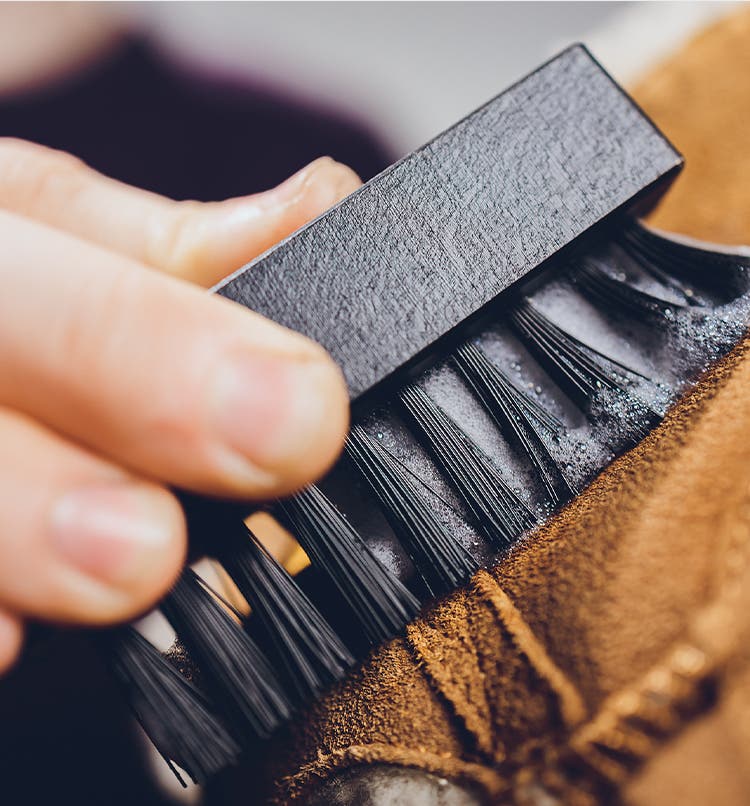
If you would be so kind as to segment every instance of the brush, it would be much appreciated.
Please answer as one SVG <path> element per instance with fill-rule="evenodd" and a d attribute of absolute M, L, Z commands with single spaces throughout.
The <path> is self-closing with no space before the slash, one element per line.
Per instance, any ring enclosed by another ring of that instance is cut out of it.
<path fill-rule="evenodd" d="M 683 162 L 677 152 L 581 46 L 574 46 L 355 193 L 338 206 L 223 282 L 215 291 L 321 342 L 341 365 L 352 395 L 353 426 L 340 461 L 324 480 L 266 508 L 298 539 L 312 565 L 296 577 L 289 576 L 241 521 L 250 508 L 185 497 L 192 550 L 218 559 L 250 605 L 250 616 L 235 611 L 189 567 L 160 606 L 189 657 L 185 676 L 131 626 L 104 633 L 96 638 L 145 731 L 176 773 L 201 782 L 260 746 L 277 728 L 343 677 L 370 649 L 399 634 L 424 606 L 466 582 L 478 568 L 497 562 L 535 527 L 571 500 L 612 460 L 644 437 L 699 374 L 733 346 L 745 331 L 750 305 L 750 255 L 651 231 L 637 218 L 665 190 Z"/>

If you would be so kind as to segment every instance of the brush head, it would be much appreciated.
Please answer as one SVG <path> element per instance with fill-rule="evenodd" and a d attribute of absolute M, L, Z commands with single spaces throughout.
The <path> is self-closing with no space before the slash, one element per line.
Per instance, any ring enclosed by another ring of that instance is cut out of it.
<path fill-rule="evenodd" d="M 218 292 L 322 342 L 342 365 L 357 407 L 345 457 L 322 482 L 269 507 L 300 541 L 312 567 L 293 580 L 240 524 L 244 509 L 186 498 L 192 544 L 219 557 L 252 607 L 247 621 L 223 607 L 192 572 L 186 573 L 162 606 L 196 664 L 204 693 L 231 739 L 245 749 L 334 682 L 372 646 L 398 635 L 426 602 L 458 586 L 478 567 L 496 562 L 534 526 L 567 502 L 618 454 L 643 437 L 696 374 L 733 345 L 748 319 L 748 258 L 666 239 L 621 213 L 668 181 L 682 163 L 678 154 L 582 48 L 568 50 L 219 286 Z M 183 750 L 165 741 L 156 724 L 156 738 L 167 756 Z M 158 691 L 150 692 L 151 715 L 158 711 Z"/>
<path fill-rule="evenodd" d="M 682 158 L 582 46 L 573 46 L 420 149 L 370 181 L 339 205 L 221 283 L 215 291 L 321 343 L 341 366 L 353 400 L 387 380 L 395 371 L 418 365 L 431 356 L 447 354 L 445 343 L 455 339 L 454 329 L 480 314 L 490 302 L 617 210 L 647 196 L 681 167 Z"/>

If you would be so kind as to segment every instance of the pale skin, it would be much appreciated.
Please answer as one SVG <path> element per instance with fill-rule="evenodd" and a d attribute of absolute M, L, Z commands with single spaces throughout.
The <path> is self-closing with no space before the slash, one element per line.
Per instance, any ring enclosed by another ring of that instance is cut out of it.
<path fill-rule="evenodd" d="M 215 203 L 175 202 L 102 177 L 71 156 L 22 141 L 0 138 L 0 498 L 0 671 L 8 668 L 20 653 L 25 619 L 99 625 L 126 620 L 146 611 L 169 589 L 185 560 L 186 540 L 183 513 L 170 489 L 178 487 L 215 495 L 260 499 L 286 494 L 323 474 L 340 452 L 348 423 L 348 397 L 340 371 L 319 346 L 197 286 L 208 287 L 356 189 L 360 181 L 350 169 L 327 158 L 319 159 L 270 192 Z"/>

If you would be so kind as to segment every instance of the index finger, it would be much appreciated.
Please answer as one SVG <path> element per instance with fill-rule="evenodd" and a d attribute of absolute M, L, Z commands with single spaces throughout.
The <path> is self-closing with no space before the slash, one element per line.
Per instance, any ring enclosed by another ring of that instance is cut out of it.
<path fill-rule="evenodd" d="M 175 201 L 103 176 L 69 154 L 11 138 L 0 138 L 0 208 L 28 217 L 134 259 L 146 265 L 203 285 L 212 285 L 339 201 L 358 187 L 361 181 L 351 169 L 325 156 L 313 162 L 274 189 L 261 193 L 218 202 Z"/>

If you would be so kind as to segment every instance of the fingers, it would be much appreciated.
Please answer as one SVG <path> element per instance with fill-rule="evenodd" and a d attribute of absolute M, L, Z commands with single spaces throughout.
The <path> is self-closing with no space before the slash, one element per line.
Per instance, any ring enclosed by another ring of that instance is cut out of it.
<path fill-rule="evenodd" d="M 232 303 L 26 219 L 0 212 L 0 243 L 14 245 L 5 254 L 0 342 L 0 404 L 32 415 L 54 429 L 143 474 L 198 491 L 252 498 L 274 497 L 294 490 L 322 474 L 340 451 L 348 422 L 348 399 L 340 372 L 318 345 Z"/>
<path fill-rule="evenodd" d="M 357 188 L 361 181 L 349 168 L 326 157 L 317 160 L 271 191 L 216 203 L 177 202 L 126 185 L 100 175 L 70 155 L 18 140 L 0 137 L 0 207 L 60 229 L 151 266 L 204 285 L 212 285 L 324 211 Z"/>
<path fill-rule="evenodd" d="M 19 619 L 7 612 L 0 610 L 0 675 L 7 671 L 16 659 L 21 649 L 23 637 L 23 632 L 22 625 Z"/>
<path fill-rule="evenodd" d="M 105 623 L 135 616 L 153 604 L 174 582 L 185 556 L 185 525 L 180 507 L 172 495 L 158 485 L 136 479 L 108 463 L 71 444 L 28 419 L 7 410 L 0 410 L 0 443 L 4 447 L 0 461 L 0 663 L 11 658 L 21 636 L 9 613 L 76 622 Z"/>

